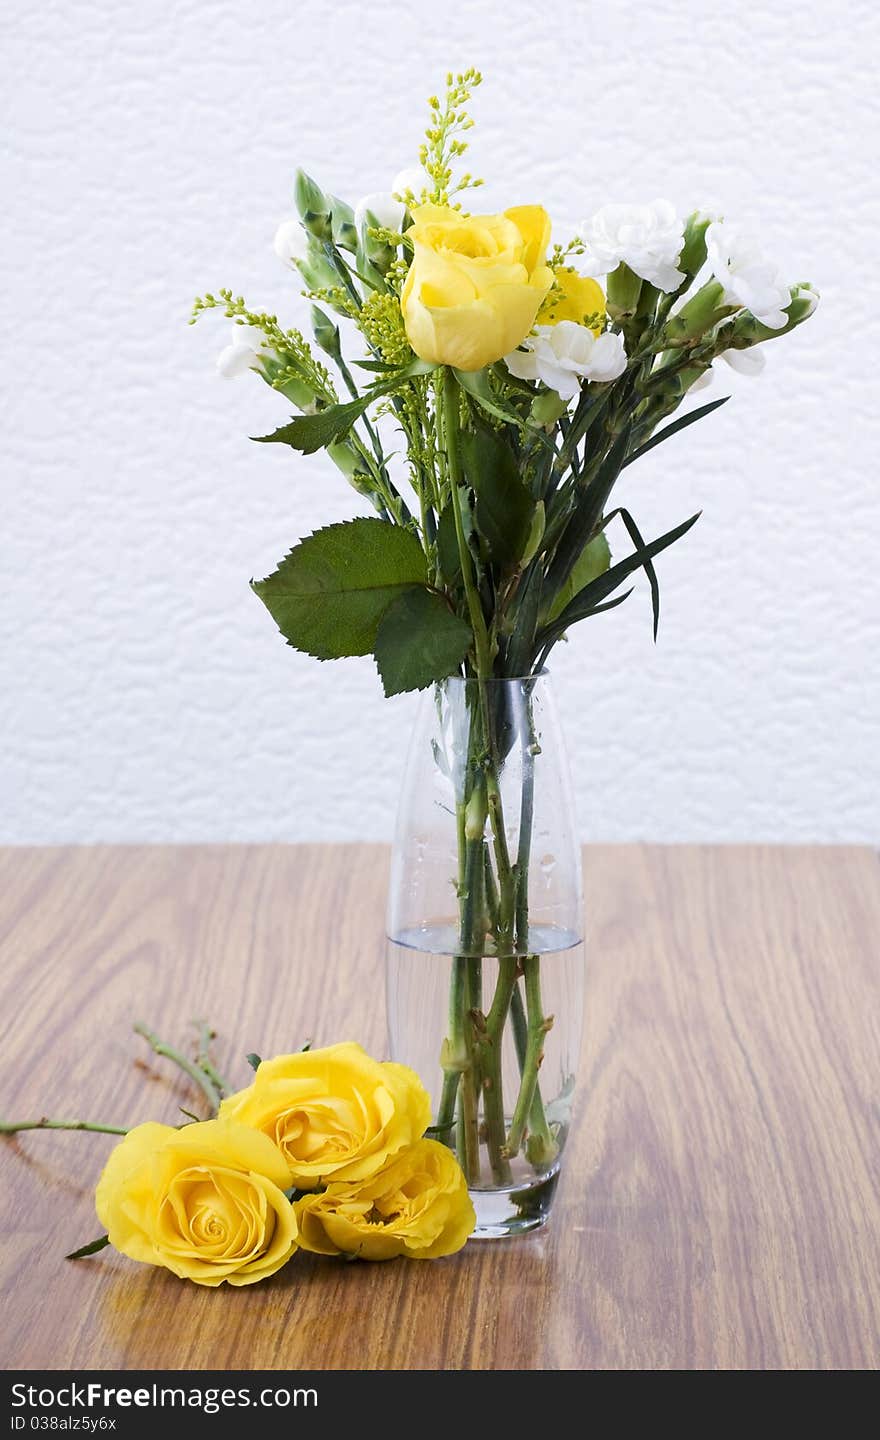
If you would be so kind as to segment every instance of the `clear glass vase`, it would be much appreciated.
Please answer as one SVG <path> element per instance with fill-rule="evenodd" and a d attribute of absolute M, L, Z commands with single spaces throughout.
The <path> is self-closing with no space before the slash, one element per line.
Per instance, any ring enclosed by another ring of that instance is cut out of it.
<path fill-rule="evenodd" d="M 432 1096 L 435 1137 L 455 1148 L 466 1174 L 478 1217 L 477 1237 L 507 1236 L 533 1229 L 547 1221 L 569 1127 L 583 1015 L 583 951 L 581 861 L 573 821 L 568 769 L 547 674 L 520 679 L 447 679 L 425 693 L 411 743 L 398 813 L 388 910 L 387 1006 L 392 1057 L 416 1069 Z"/>

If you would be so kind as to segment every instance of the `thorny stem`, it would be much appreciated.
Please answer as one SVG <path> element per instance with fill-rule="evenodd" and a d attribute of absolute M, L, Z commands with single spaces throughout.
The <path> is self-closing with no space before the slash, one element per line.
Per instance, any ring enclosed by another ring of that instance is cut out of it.
<path fill-rule="evenodd" d="M 180 1052 L 163 1041 L 143 1022 L 138 1022 L 133 1027 L 134 1031 L 146 1040 L 155 1054 L 171 1060 L 183 1070 L 204 1093 L 213 1113 L 217 1113 L 221 1101 L 221 1097 L 214 1082 L 205 1071 L 200 1068 L 196 1062 L 190 1060 Z"/>
<path fill-rule="evenodd" d="M 207 1021 L 201 1020 L 194 1022 L 199 1027 L 199 1046 L 196 1061 L 197 1066 L 202 1070 L 218 1091 L 221 1096 L 232 1093 L 233 1087 L 217 1070 L 211 1058 L 210 1051 L 211 1042 L 216 1038 L 216 1032 Z"/>
<path fill-rule="evenodd" d="M 120 1127 L 85 1121 L 75 1121 L 59 1120 L 44 1117 L 33 1121 L 9 1122 L 0 1121 L 0 1134 L 13 1134 L 23 1131 L 42 1130 L 59 1130 L 86 1131 L 123 1136 L 127 1134 L 129 1127 Z"/>

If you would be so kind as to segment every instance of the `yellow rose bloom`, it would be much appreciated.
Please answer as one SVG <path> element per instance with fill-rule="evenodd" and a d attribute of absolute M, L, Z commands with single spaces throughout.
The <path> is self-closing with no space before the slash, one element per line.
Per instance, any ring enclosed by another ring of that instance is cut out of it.
<path fill-rule="evenodd" d="M 287 1168 L 282 1156 L 268 1138 L 249 1128 L 219 1120 L 190 1124 L 181 1129 L 152 1122 L 135 1127 L 112 1151 L 98 1183 L 95 1208 L 113 1247 L 135 1260 L 167 1268 L 180 1277 L 205 1286 L 252 1284 L 278 1271 L 297 1250 L 297 1226 L 293 1208 L 283 1190 L 288 1186 Z"/>
<path fill-rule="evenodd" d="M 286 1184 L 310 1191 L 329 1180 L 362 1180 L 376 1173 L 392 1155 L 422 1136 L 431 1119 L 430 1099 L 416 1073 L 401 1065 L 373 1060 L 358 1044 L 347 1042 L 320 1049 L 281 1056 L 261 1062 L 250 1087 L 222 1101 L 219 1116 L 254 1127 L 275 1142 L 288 1168 Z"/>
<path fill-rule="evenodd" d="M 307 1195 L 295 1204 L 302 1249 L 325 1255 L 348 1254 L 370 1260 L 387 1260 L 402 1255 L 415 1259 L 434 1259 L 459 1251 L 475 1228 L 476 1218 L 462 1170 L 451 1150 L 436 1141 L 422 1139 L 396 1156 L 382 1171 L 364 1183 L 333 1183 L 322 1193 Z"/>
<path fill-rule="evenodd" d="M 551 326 L 569 320 L 582 325 L 587 317 L 599 316 L 598 323 L 591 327 L 597 336 L 602 333 L 602 318 L 605 314 L 606 304 L 604 292 L 595 279 L 580 276 L 575 270 L 569 267 L 561 267 L 554 272 L 554 286 L 545 301 L 538 316 L 538 323 Z"/>
<path fill-rule="evenodd" d="M 514 350 L 530 331 L 554 277 L 545 260 L 550 234 L 550 220 L 542 206 L 516 207 L 498 215 L 466 216 L 448 207 L 428 204 L 413 209 L 414 224 L 405 232 L 413 247 L 413 258 L 400 300 L 407 335 L 414 352 L 427 362 L 452 366 L 464 371 L 477 371 Z"/>

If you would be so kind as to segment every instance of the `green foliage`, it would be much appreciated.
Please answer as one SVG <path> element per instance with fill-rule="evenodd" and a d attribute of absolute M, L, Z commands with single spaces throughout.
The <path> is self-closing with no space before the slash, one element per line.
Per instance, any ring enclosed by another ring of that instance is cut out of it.
<path fill-rule="evenodd" d="M 458 671 L 473 641 L 470 627 L 451 611 L 442 596 L 424 587 L 414 587 L 404 591 L 388 607 L 379 623 L 375 646 L 375 658 L 386 696 L 424 688 L 434 682 Z"/>
<path fill-rule="evenodd" d="M 717 409 L 726 403 L 729 397 L 725 396 L 703 405 L 681 417 L 653 435 L 650 439 L 643 443 L 624 460 L 622 468 L 626 467 L 664 441 Z"/>
<path fill-rule="evenodd" d="M 386 609 L 405 589 L 426 582 L 426 559 L 419 543 L 410 530 L 379 519 L 361 518 L 325 527 L 311 535 L 290 551 L 272 575 L 251 585 L 266 606 L 289 644 L 322 660 L 367 654 L 373 650 L 379 623 Z"/>
<path fill-rule="evenodd" d="M 262 332 L 272 352 L 271 363 L 265 366 L 272 387 L 283 391 L 290 382 L 302 384 L 313 401 L 316 397 L 328 404 L 336 400 L 336 392 L 328 370 L 314 355 L 308 342 L 298 329 L 283 330 L 275 314 L 250 310 L 242 296 L 234 296 L 229 288 L 219 290 L 219 298 L 209 292 L 195 299 L 190 323 L 194 323 L 207 310 L 220 309 L 226 318 L 234 320 L 238 324 L 256 329 Z"/>
<path fill-rule="evenodd" d="M 475 492 L 477 529 L 487 546 L 491 561 L 500 571 L 514 567 L 523 555 L 528 541 L 536 504 L 521 478 L 516 458 L 502 437 L 480 425 L 462 433 L 461 437 L 465 476 Z"/>
<path fill-rule="evenodd" d="M 495 419 L 522 429 L 525 423 L 521 415 L 508 403 L 491 388 L 487 371 L 469 372 L 454 370 L 455 377 L 460 387 L 489 415 Z"/>
<path fill-rule="evenodd" d="M 108 1247 L 110 1243 L 108 1235 L 105 1234 L 91 1242 L 68 1254 L 64 1258 L 68 1260 L 75 1261 L 85 1258 L 99 1252 Z"/>
<path fill-rule="evenodd" d="M 270 434 L 253 438 L 259 443 L 285 443 L 307 455 L 342 441 L 372 403 L 398 389 L 409 379 L 429 373 L 434 367 L 420 360 L 415 360 L 410 365 L 398 370 L 354 400 L 332 405 L 314 414 L 300 416 Z"/>
<path fill-rule="evenodd" d="M 553 599 L 544 618 L 546 623 L 550 623 L 558 617 L 574 597 L 587 585 L 609 569 L 611 558 L 610 547 L 604 530 L 587 543 L 574 565 L 566 581 Z"/>
<path fill-rule="evenodd" d="M 368 214 L 356 229 L 353 209 L 300 170 L 294 192 L 308 246 L 295 262 L 313 307 L 314 350 L 297 329 L 283 329 L 274 315 L 252 310 L 228 289 L 196 300 L 193 318 L 212 308 L 264 335 L 256 372 L 293 405 L 293 419 L 257 439 L 309 455 L 324 448 L 350 484 L 381 517 L 322 530 L 292 550 L 273 575 L 254 586 L 292 645 L 324 658 L 375 651 L 387 694 L 419 687 L 455 669 L 498 675 L 529 674 L 571 623 L 622 604 L 625 577 L 643 569 L 649 581 L 656 637 L 661 597 L 653 558 L 687 530 L 692 520 L 647 545 L 631 513 L 611 498 L 623 468 L 726 403 L 718 398 L 666 423 L 724 350 L 750 347 L 787 333 L 811 314 L 818 298 L 806 285 L 791 288 L 785 326 L 773 331 L 736 303 L 716 278 L 702 284 L 709 216 L 696 212 L 687 219 L 678 267 L 685 277 L 676 294 L 665 294 L 621 264 L 607 277 L 604 313 L 583 319 L 623 337 L 627 355 L 625 372 L 609 383 L 584 381 L 573 402 L 542 383 L 513 377 L 501 360 L 476 373 L 442 369 L 413 357 L 400 302 L 412 258 L 407 216 L 392 230 Z M 457 196 L 480 182 L 460 173 L 472 122 L 467 110 L 481 75 L 471 69 L 447 77 L 445 95 L 433 96 L 421 161 L 425 182 L 398 196 L 410 209 L 425 199 L 462 208 Z M 584 241 L 552 247 L 548 261 L 557 278 L 537 322 L 560 296 L 564 269 L 583 270 Z M 633 543 L 633 554 L 613 565 L 604 530 L 618 516 Z M 354 358 L 343 353 L 349 328 L 336 321 L 350 319 L 365 343 Z"/>
<path fill-rule="evenodd" d="M 631 573 L 640 568 L 688 532 L 699 517 L 698 513 L 646 546 L 640 546 L 635 553 L 611 567 L 578 592 L 561 613 L 540 631 L 537 642 L 546 648 L 562 635 L 574 622 L 599 612 L 606 600 Z"/>

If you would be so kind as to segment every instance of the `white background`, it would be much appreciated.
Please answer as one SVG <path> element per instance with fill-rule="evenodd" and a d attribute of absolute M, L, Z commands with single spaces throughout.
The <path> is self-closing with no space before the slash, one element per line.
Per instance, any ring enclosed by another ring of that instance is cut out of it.
<path fill-rule="evenodd" d="M 472 164 L 491 179 L 486 204 L 540 203 L 574 221 L 606 199 L 674 198 L 684 208 L 709 200 L 760 231 L 792 280 L 813 279 L 824 295 L 818 315 L 793 337 L 767 347 L 768 369 L 759 382 L 719 377 L 736 395 L 724 410 L 626 473 L 625 500 L 650 536 L 703 508 L 698 527 L 660 562 L 664 617 L 655 650 L 645 586 L 620 610 L 582 626 L 554 659 L 559 698 L 572 753 L 582 834 L 591 839 L 877 841 L 880 482 L 875 464 L 878 354 L 877 9 L 873 3 L 754 5 L 673 0 L 544 8 L 517 0 L 430 4 L 401 0 L 123 5 L 106 0 L 15 0 L 7 13 L 3 183 L 5 442 L 2 519 L 2 840 L 16 842 L 387 838 L 414 700 L 384 701 L 370 660 L 321 665 L 286 648 L 248 586 L 308 530 L 363 510 L 331 465 L 247 441 L 287 417 L 283 402 L 253 377 L 223 382 L 211 372 L 223 324 L 185 325 L 192 294 L 227 284 L 294 323 L 298 286 L 270 251 L 276 221 L 291 211 L 291 177 L 298 162 L 348 199 L 382 187 L 416 155 L 426 99 L 448 67 L 482 66 Z"/>

